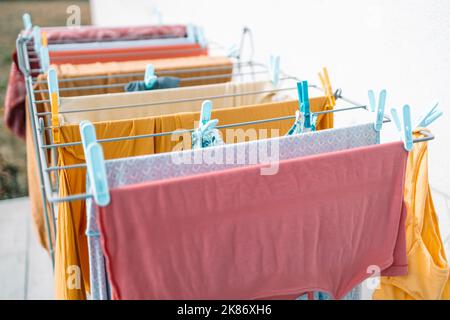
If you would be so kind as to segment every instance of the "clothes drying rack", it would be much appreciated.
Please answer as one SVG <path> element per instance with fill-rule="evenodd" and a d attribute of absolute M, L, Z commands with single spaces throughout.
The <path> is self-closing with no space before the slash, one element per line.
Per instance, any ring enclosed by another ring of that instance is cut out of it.
<path fill-rule="evenodd" d="M 86 167 L 85 163 L 76 165 L 56 166 L 57 148 L 72 146 L 81 146 L 81 141 L 62 143 L 55 143 L 52 134 L 53 126 L 45 125 L 50 123 L 51 112 L 38 112 L 37 105 L 50 102 L 50 100 L 35 100 L 35 94 L 41 91 L 34 90 L 34 85 L 38 82 L 34 74 L 44 72 L 44 69 L 31 69 L 31 61 L 40 62 L 32 48 L 33 40 L 28 31 L 20 33 L 16 41 L 19 67 L 25 79 L 31 129 L 39 175 L 39 183 L 42 199 L 45 224 L 51 257 L 54 265 L 54 252 L 53 239 L 56 239 L 56 231 L 51 229 L 50 217 L 56 230 L 57 205 L 64 202 L 85 200 L 94 196 L 89 192 L 62 197 L 58 193 L 58 171 Z M 253 42 L 249 28 L 244 28 L 239 49 L 234 54 L 235 62 L 232 68 L 233 72 L 233 78 L 244 76 L 254 77 L 260 74 L 270 74 L 270 68 L 265 64 L 253 61 Z M 162 105 L 198 101 L 200 106 L 202 101 L 231 97 L 255 95 L 265 93 L 275 93 L 297 90 L 296 85 L 283 88 L 277 88 L 273 90 L 253 91 L 213 96 L 207 96 L 189 99 L 170 100 L 151 103 L 98 108 L 85 108 L 67 111 L 60 111 L 60 113 L 94 112 L 109 109 L 149 107 L 155 105 Z M 312 113 L 317 115 L 361 109 L 369 111 L 368 106 L 354 101 L 341 95 L 343 90 L 339 89 L 332 93 L 336 101 L 341 101 L 345 103 L 343 107 Z M 187 129 L 168 132 L 102 139 L 98 140 L 99 143 L 104 143 L 166 136 L 183 133 L 191 133 L 195 129 Z M 216 126 L 219 129 L 292 119 L 295 120 L 295 115 L 282 117 Z M 250 37 L 251 51 L 251 58 L 247 61 L 242 61 L 242 54 L 246 36 Z M 421 131 L 422 137 L 414 139 L 414 143 L 428 141 L 434 139 L 434 135 L 426 131 Z M 280 71 L 280 81 L 300 81 L 300 79 Z M 309 87 L 322 94 L 327 91 L 319 85 L 310 84 Z M 383 122 L 391 122 L 390 117 L 385 114 Z M 205 71 L 205 69 L 193 68 L 189 72 Z M 81 81 L 87 79 L 85 76 L 70 80 Z M 87 77 L 92 80 L 108 76 L 103 76 Z M 60 88 L 61 92 L 70 91 L 70 88 Z M 249 68 L 250 72 L 242 72 L 242 68 Z M 161 72 L 156 74 L 165 75 L 171 74 L 166 72 Z M 126 75 L 116 75 L 111 77 L 121 78 Z M 139 76 L 143 76 L 143 73 L 135 73 Z M 88 90 L 95 87 L 81 88 Z M 214 71 L 214 68 L 209 68 L 208 71 Z M 223 46 L 216 47 L 223 50 Z M 239 71 L 234 73 L 235 68 Z"/>

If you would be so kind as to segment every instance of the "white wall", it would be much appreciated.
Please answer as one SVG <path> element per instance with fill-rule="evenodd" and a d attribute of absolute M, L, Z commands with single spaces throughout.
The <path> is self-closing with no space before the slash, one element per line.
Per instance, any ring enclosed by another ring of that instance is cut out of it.
<path fill-rule="evenodd" d="M 436 140 L 430 143 L 430 177 L 433 187 L 450 196 L 450 85 L 450 0 L 290 0 L 229 1 L 192 0 L 91 0 L 93 8 L 93 21 L 100 25 L 140 24 L 155 22 L 154 9 L 162 11 L 164 23 L 194 23 L 204 26 L 208 37 L 225 44 L 232 44 L 238 41 L 241 29 L 245 25 L 250 27 L 254 33 L 257 58 L 266 60 L 270 53 L 279 53 L 282 58 L 282 69 L 317 83 L 317 71 L 323 66 L 328 66 L 333 86 L 343 88 L 345 94 L 365 103 L 368 89 L 388 88 L 388 106 L 398 106 L 409 102 L 415 114 L 437 100 L 446 114 L 430 127 L 436 135 Z"/>

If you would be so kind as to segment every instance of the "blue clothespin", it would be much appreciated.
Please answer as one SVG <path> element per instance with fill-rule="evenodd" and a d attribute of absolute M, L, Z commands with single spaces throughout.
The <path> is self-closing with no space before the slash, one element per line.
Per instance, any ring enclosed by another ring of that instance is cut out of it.
<path fill-rule="evenodd" d="M 436 103 L 435 105 L 428 110 L 421 116 L 418 118 L 414 125 L 414 128 L 421 127 L 426 127 L 436 120 L 438 118 L 443 115 L 442 111 L 438 109 L 439 103 Z"/>
<path fill-rule="evenodd" d="M 209 100 L 205 100 L 202 104 L 200 118 L 199 128 L 201 131 L 203 133 L 214 128 L 217 124 L 219 119 L 215 119 L 211 120 L 212 106 L 212 102 Z"/>
<path fill-rule="evenodd" d="M 109 188 L 108 186 L 103 150 L 97 141 L 96 136 L 95 129 L 91 122 L 87 121 L 82 121 L 79 126 L 87 167 L 87 172 L 95 202 L 100 206 L 105 206 L 109 204 L 110 200 Z"/>
<path fill-rule="evenodd" d="M 380 143 L 380 135 L 383 124 L 384 117 L 384 113 L 386 102 L 386 90 L 382 89 L 379 95 L 378 104 L 376 102 L 375 94 L 373 90 L 369 90 L 368 92 L 369 100 L 369 111 L 374 112 L 375 112 L 375 115 L 374 128 L 377 133 L 377 143 Z"/>
<path fill-rule="evenodd" d="M 395 125 L 399 131 L 401 135 L 402 139 L 404 143 L 404 147 L 407 151 L 411 151 L 413 147 L 413 140 L 412 129 L 410 105 L 404 105 L 401 114 L 401 118 L 395 108 L 391 108 L 391 114 Z"/>
<path fill-rule="evenodd" d="M 153 65 L 152 64 L 148 64 L 145 71 L 144 80 L 144 84 L 147 90 L 149 90 L 153 88 L 157 80 L 157 76 L 155 74 L 155 69 Z"/>
<path fill-rule="evenodd" d="M 206 48 L 207 44 L 206 38 L 204 34 L 204 30 L 203 27 L 196 27 L 196 39 L 197 43 L 202 47 L 200 48 Z"/>
<path fill-rule="evenodd" d="M 280 77 L 280 56 L 278 55 L 272 55 L 270 56 L 269 67 L 269 71 L 271 78 L 271 80 L 274 86 L 278 86 Z"/>
<path fill-rule="evenodd" d="M 46 32 L 42 32 L 41 36 L 42 38 L 42 43 L 40 55 L 40 65 L 43 72 L 47 72 L 48 69 L 50 65 L 50 60 L 48 47 L 47 36 Z"/>
<path fill-rule="evenodd" d="M 41 51 L 42 41 L 41 34 L 41 30 L 39 26 L 34 26 L 33 29 L 34 49 L 37 55 L 40 57 Z"/>
<path fill-rule="evenodd" d="M 41 68 L 44 73 L 47 72 L 48 69 L 50 65 L 49 51 L 47 46 L 43 46 L 41 47 L 40 58 L 40 64 Z"/>
<path fill-rule="evenodd" d="M 402 115 L 403 113 L 402 120 L 403 131 L 404 143 L 405 148 L 407 151 L 411 151 L 413 147 L 412 125 L 411 120 L 411 114 L 410 107 L 409 105 L 405 105 L 403 106 Z"/>
<path fill-rule="evenodd" d="M 311 117 L 310 106 L 308 88 L 308 83 L 307 81 L 297 82 L 298 95 L 299 97 L 299 103 L 300 111 L 302 114 L 304 118 L 304 126 L 307 130 L 312 128 L 311 123 Z"/>
<path fill-rule="evenodd" d="M 211 119 L 212 107 L 212 102 L 209 100 L 205 100 L 202 104 L 200 118 L 200 126 L 206 125 Z"/>
<path fill-rule="evenodd" d="M 202 106 L 200 116 L 200 120 L 198 128 L 192 133 L 192 149 L 198 149 L 211 146 L 217 144 L 217 143 L 222 144 L 223 142 L 217 130 L 214 129 L 218 122 L 218 119 L 211 120 L 212 102 L 207 100 L 202 103 Z"/>
<path fill-rule="evenodd" d="M 196 43 L 196 29 L 194 25 L 192 24 L 188 24 L 186 27 L 187 38 L 190 44 L 191 43 Z"/>
<path fill-rule="evenodd" d="M 31 17 L 29 13 L 24 13 L 22 17 L 24 27 L 24 31 L 28 31 L 31 30 L 32 26 Z"/>

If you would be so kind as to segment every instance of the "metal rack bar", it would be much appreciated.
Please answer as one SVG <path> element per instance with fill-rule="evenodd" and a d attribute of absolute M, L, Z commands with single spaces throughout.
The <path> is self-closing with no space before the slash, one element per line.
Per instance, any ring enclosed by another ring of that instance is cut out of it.
<path fill-rule="evenodd" d="M 56 234 L 53 233 L 50 224 L 47 203 L 49 203 L 50 210 L 52 214 L 53 223 L 54 221 L 54 208 L 52 203 L 47 201 L 51 193 L 48 189 L 49 182 L 48 177 L 43 171 L 42 169 L 46 164 L 43 154 L 39 149 L 43 142 L 39 138 L 38 130 L 37 126 L 38 118 L 36 114 L 33 101 L 34 97 L 32 94 L 32 85 L 30 88 L 30 81 L 26 81 L 27 98 L 29 102 L 29 114 L 32 133 L 32 137 L 36 154 L 36 159 L 39 170 L 39 187 L 41 191 L 41 197 L 43 205 L 43 211 L 48 244 L 53 268 L 55 263 L 54 248 L 52 238 L 52 234 L 54 234 L 56 240 Z M 29 64 L 26 60 L 27 57 L 24 54 L 24 46 L 26 43 L 26 39 L 19 37 L 16 41 L 16 47 L 18 54 L 18 60 L 19 66 L 26 79 L 31 79 L 29 71 Z M 56 226 L 54 223 L 54 229 Z"/>

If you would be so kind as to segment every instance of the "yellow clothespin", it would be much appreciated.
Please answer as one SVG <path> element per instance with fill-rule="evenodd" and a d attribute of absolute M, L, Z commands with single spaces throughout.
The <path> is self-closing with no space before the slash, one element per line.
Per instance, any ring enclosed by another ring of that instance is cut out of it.
<path fill-rule="evenodd" d="M 333 107 L 337 104 L 336 103 L 333 91 L 331 85 L 327 69 L 325 66 L 323 69 L 323 76 L 321 72 L 318 73 L 319 77 L 322 84 L 322 88 L 323 88 L 327 97 L 329 101 L 330 106 Z"/>
<path fill-rule="evenodd" d="M 58 81 L 57 77 L 56 70 L 52 68 L 50 68 L 47 73 L 47 78 L 49 94 L 50 101 L 51 107 L 51 123 L 53 135 L 53 139 L 55 143 L 60 143 L 59 120 L 59 90 Z"/>
<path fill-rule="evenodd" d="M 42 46 L 47 47 L 48 43 L 47 36 L 47 34 L 44 30 L 41 34 L 42 40 Z"/>

